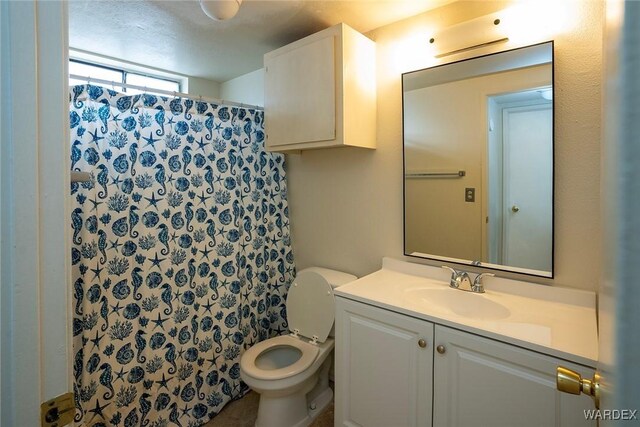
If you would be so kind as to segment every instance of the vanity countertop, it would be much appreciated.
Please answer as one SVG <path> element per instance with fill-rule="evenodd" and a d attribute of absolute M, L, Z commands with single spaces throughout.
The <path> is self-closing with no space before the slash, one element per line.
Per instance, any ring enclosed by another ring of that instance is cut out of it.
<path fill-rule="evenodd" d="M 596 297 L 594 292 L 524 282 L 499 278 L 489 277 L 483 280 L 486 292 L 482 295 L 448 288 L 449 273 L 441 268 L 384 258 L 382 269 L 336 289 L 334 295 L 377 306 L 439 324 L 459 329 L 594 368 L 597 363 L 598 355 L 597 344 Z"/>

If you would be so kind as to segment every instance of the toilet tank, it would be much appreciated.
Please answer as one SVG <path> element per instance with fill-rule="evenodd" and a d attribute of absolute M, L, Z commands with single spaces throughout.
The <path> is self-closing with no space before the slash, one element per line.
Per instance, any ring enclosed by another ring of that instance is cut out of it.
<path fill-rule="evenodd" d="M 310 267 L 305 269 L 298 271 L 298 274 L 304 271 L 311 271 L 321 275 L 331 286 L 334 289 L 338 287 L 351 282 L 357 280 L 357 276 L 343 272 L 338 271 L 319 267 Z M 335 325 L 333 325 L 329 334 L 329 337 L 335 337 Z"/>
<path fill-rule="evenodd" d="M 312 271 L 317 273 L 324 277 L 324 278 L 334 289 L 340 286 L 353 281 L 357 279 L 357 277 L 351 274 L 329 269 L 318 267 L 311 267 L 298 271 L 298 273 L 306 271 Z"/>

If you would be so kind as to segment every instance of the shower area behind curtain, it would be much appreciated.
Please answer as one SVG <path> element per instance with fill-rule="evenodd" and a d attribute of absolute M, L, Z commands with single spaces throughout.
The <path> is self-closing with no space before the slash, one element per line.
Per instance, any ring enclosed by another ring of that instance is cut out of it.
<path fill-rule="evenodd" d="M 92 172 L 93 181 L 72 185 L 72 223 L 74 371 L 76 404 L 76 423 L 91 426 L 200 426 L 230 401 L 248 391 L 240 379 L 239 359 L 244 350 L 256 342 L 286 331 L 285 295 L 295 273 L 290 243 L 284 156 L 264 151 L 263 111 L 218 105 L 181 98 L 170 99 L 151 95 L 127 95 L 96 86 L 84 85 L 71 88 L 70 111 L 72 169 Z"/>

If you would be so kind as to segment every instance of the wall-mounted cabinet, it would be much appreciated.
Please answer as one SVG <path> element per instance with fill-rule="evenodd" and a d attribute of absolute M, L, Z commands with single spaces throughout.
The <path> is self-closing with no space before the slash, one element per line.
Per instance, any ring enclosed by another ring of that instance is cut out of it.
<path fill-rule="evenodd" d="M 266 148 L 272 151 L 289 151 L 346 146 L 375 148 L 376 138 L 376 107 L 375 44 L 371 40 L 344 24 L 338 24 L 264 55 L 265 75 L 265 126 L 267 137 Z"/>
<path fill-rule="evenodd" d="M 339 297 L 336 303 L 336 341 L 335 345 L 336 381 L 335 426 L 412 426 L 416 427 L 511 426 L 594 426 L 595 422 L 585 420 L 584 409 L 594 407 L 589 397 L 563 394 L 556 390 L 555 377 L 557 365 L 561 365 L 574 370 L 589 378 L 593 376 L 592 369 L 512 345 L 366 304 Z"/>

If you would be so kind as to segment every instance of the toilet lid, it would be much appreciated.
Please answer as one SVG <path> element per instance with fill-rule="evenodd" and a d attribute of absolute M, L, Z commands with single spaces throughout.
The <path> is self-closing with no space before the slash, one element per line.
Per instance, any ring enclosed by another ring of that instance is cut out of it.
<path fill-rule="evenodd" d="M 327 339 L 334 322 L 335 301 L 331 285 L 327 282 L 323 276 L 313 271 L 302 271 L 297 276 L 290 288 L 287 298 L 287 315 L 290 331 L 298 330 L 300 335 L 310 339 L 316 336 L 318 342 L 322 343 Z"/>

